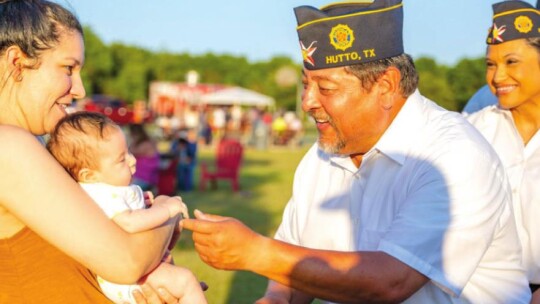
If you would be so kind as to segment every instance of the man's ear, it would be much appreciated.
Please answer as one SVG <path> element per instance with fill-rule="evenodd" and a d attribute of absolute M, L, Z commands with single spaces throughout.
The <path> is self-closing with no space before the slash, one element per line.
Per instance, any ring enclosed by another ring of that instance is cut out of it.
<path fill-rule="evenodd" d="M 381 76 L 379 79 L 379 84 L 381 87 L 383 93 L 389 92 L 395 94 L 399 93 L 399 87 L 401 79 L 401 74 L 399 70 L 395 67 L 391 66 L 386 69 L 386 70 Z"/>
<path fill-rule="evenodd" d="M 383 107 L 388 110 L 393 107 L 396 96 L 401 96 L 400 89 L 401 73 L 396 67 L 390 66 L 386 70 L 379 78 L 377 81 L 380 98 Z"/>
<path fill-rule="evenodd" d="M 78 180 L 79 182 L 88 183 L 92 183 L 97 181 L 97 175 L 96 171 L 86 168 L 84 168 L 80 170 L 78 174 Z"/>

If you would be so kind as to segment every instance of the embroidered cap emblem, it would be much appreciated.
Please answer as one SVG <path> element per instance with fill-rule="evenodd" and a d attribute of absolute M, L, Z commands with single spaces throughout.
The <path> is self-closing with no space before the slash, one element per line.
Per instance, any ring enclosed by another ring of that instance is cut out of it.
<path fill-rule="evenodd" d="M 529 17 L 525 16 L 519 16 L 515 19 L 514 24 L 515 28 L 521 33 L 527 33 L 531 31 L 533 26 L 532 21 Z"/>
<path fill-rule="evenodd" d="M 353 31 L 349 26 L 341 24 L 336 25 L 338 26 L 333 27 L 329 35 L 330 43 L 338 50 L 344 51 L 352 46 L 355 39 Z"/>
<path fill-rule="evenodd" d="M 493 25 L 492 32 L 492 36 L 494 40 L 500 42 L 504 42 L 504 41 L 501 35 L 506 31 L 506 26 L 504 25 L 497 27 L 495 23 Z"/>
<path fill-rule="evenodd" d="M 305 47 L 302 41 L 300 41 L 302 56 L 304 61 L 312 65 L 313 66 L 315 66 L 315 63 L 312 57 L 313 53 L 315 52 L 317 48 L 313 46 L 317 41 L 313 41 L 307 48 Z"/>

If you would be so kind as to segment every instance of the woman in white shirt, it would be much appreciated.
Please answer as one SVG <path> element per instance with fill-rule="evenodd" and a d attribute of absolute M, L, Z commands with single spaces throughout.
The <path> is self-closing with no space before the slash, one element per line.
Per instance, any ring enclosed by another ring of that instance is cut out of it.
<path fill-rule="evenodd" d="M 511 184 L 515 215 L 523 251 L 523 260 L 532 291 L 536 291 L 540 285 L 540 226 L 536 222 L 540 215 L 540 155 L 540 79 L 540 12 L 528 3 L 521 1 L 505 1 L 493 5 L 494 14 L 493 23 L 488 35 L 487 42 L 486 62 L 487 66 L 486 79 L 491 91 L 497 96 L 498 104 L 487 107 L 481 111 L 468 116 L 468 120 L 479 129 L 486 139 L 493 145 L 504 165 Z M 540 301 L 540 291 L 533 293 L 533 302 Z"/>

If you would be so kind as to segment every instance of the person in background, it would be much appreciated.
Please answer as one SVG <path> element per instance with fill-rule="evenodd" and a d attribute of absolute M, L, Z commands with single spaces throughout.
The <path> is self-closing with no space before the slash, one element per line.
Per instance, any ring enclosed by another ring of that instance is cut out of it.
<path fill-rule="evenodd" d="M 130 124 L 129 127 L 130 143 L 129 147 L 131 152 L 137 160 L 136 165 L 136 170 L 133 176 L 133 183 L 141 187 L 145 191 L 149 191 L 154 189 L 158 183 L 159 176 L 160 156 L 157 146 L 157 144 L 149 135 L 142 124 Z"/>
<path fill-rule="evenodd" d="M 540 216 L 540 130 L 540 11 L 524 1 L 505 1 L 493 4 L 493 24 L 487 38 L 486 66 L 487 64 L 486 80 L 491 91 L 497 98 L 498 105 L 489 106 L 480 111 L 470 115 L 468 119 L 494 147 L 507 171 L 511 187 L 515 215 L 522 246 L 525 267 L 535 303 L 540 303 L 540 230 L 537 221 Z"/>
<path fill-rule="evenodd" d="M 488 106 L 495 105 L 497 104 L 497 98 L 491 91 L 488 85 L 484 85 L 471 97 L 463 109 L 461 113 L 465 116 L 472 114 L 479 111 Z"/>
<path fill-rule="evenodd" d="M 377 0 L 372 3 L 344 2 L 331 4 L 320 9 L 309 6 L 296 7 L 297 29 L 304 61 L 302 109 L 315 120 L 319 140 L 306 154 L 296 170 L 291 198 L 285 209 L 282 222 L 273 239 L 257 234 L 235 219 L 195 211 L 196 218 L 182 221 L 183 228 L 192 230 L 195 247 L 203 261 L 219 269 L 251 271 L 271 279 L 266 294 L 256 303 L 309 303 L 315 298 L 338 303 L 529 303 L 531 295 L 521 263 L 521 253 L 511 205 L 511 195 L 504 169 L 496 154 L 479 132 L 458 113 L 445 110 L 418 93 L 418 76 L 411 58 L 404 53 L 402 40 L 403 8 L 400 0 Z"/>
<path fill-rule="evenodd" d="M 49 133 L 66 112 L 73 99 L 84 98 L 85 92 L 80 75 L 84 60 L 83 30 L 75 15 L 58 4 L 44 0 L 2 0 L 0 4 L 0 138 L 2 145 L 0 152 L 0 190 L 0 261 L 0 303 L 111 303 L 100 290 L 95 274 L 113 282 L 125 284 L 134 283 L 159 265 L 174 232 L 177 228 L 178 215 L 157 228 L 131 234 L 114 224 L 55 160 L 36 137 Z M 142 286 L 146 299 L 137 291 L 136 298 L 139 303 L 173 303 L 176 299 L 165 290 L 153 290 L 150 279 Z M 155 199 L 154 206 L 180 203 L 178 199 L 161 196 Z M 140 250 L 143 245 L 147 250 Z"/>
<path fill-rule="evenodd" d="M 200 146 L 207 146 L 211 145 L 212 141 L 212 131 L 210 123 L 210 117 L 208 107 L 200 105 L 198 110 L 199 112 L 198 119 L 199 119 L 198 123 L 197 136 L 197 140 Z"/>
<path fill-rule="evenodd" d="M 227 118 L 227 114 L 226 110 L 222 107 L 214 107 L 212 113 L 211 123 L 212 133 L 212 138 L 216 139 L 217 141 L 221 140 L 224 135 L 225 135 Z"/>
<path fill-rule="evenodd" d="M 281 112 L 277 112 L 275 117 L 271 125 L 272 140 L 273 144 L 279 145 L 283 145 L 286 144 L 286 138 L 287 124 Z"/>
<path fill-rule="evenodd" d="M 195 129 L 189 129 L 180 131 L 177 139 L 173 141 L 170 150 L 172 155 L 177 158 L 176 179 L 176 189 L 179 191 L 192 191 L 194 186 L 193 179 L 194 171 L 196 166 L 197 154 L 197 135 Z"/>
<path fill-rule="evenodd" d="M 485 84 L 470 98 L 462 111 L 462 115 L 466 116 L 481 110 L 488 106 L 495 105 L 499 102 L 497 98 L 490 89 L 488 84 Z M 536 9 L 540 8 L 540 0 L 536 2 Z"/>
<path fill-rule="evenodd" d="M 142 189 L 136 185 L 131 185 L 132 175 L 135 169 L 135 158 L 128 150 L 125 136 L 119 126 L 102 114 L 93 112 L 77 112 L 61 119 L 51 134 L 46 147 L 56 159 L 92 198 L 108 217 L 123 229 L 130 233 L 135 233 L 155 228 L 180 214 L 185 218 L 189 218 L 186 206 L 178 196 L 180 203 L 168 200 L 168 204 L 147 207 Z M 155 289 L 164 288 L 170 291 L 174 297 L 178 298 L 180 304 L 202 304 L 207 303 L 200 285 L 193 273 L 186 268 L 175 266 L 170 263 L 163 262 L 146 276 L 154 278 L 152 285 Z M 98 277 L 98 282 L 105 295 L 116 303 L 136 303 L 131 292 L 140 289 L 140 285 L 124 285 L 112 283 Z M 169 250 L 175 246 L 176 239 L 170 243 Z M 167 253 L 163 260 L 168 260 L 171 254 Z"/>

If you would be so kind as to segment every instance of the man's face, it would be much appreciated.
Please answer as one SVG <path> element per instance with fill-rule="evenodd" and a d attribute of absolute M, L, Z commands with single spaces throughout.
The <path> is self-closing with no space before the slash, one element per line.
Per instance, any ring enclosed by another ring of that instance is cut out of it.
<path fill-rule="evenodd" d="M 314 118 L 319 134 L 318 142 L 321 148 L 328 153 L 347 155 L 359 153 L 365 153 L 373 146 L 383 133 L 387 126 L 383 117 L 386 113 L 378 100 L 378 83 L 374 84 L 370 92 L 363 89 L 360 80 L 355 76 L 347 72 L 343 67 L 317 70 L 310 70 L 304 69 L 303 76 L 304 91 L 302 97 L 302 106 L 304 111 Z"/>

